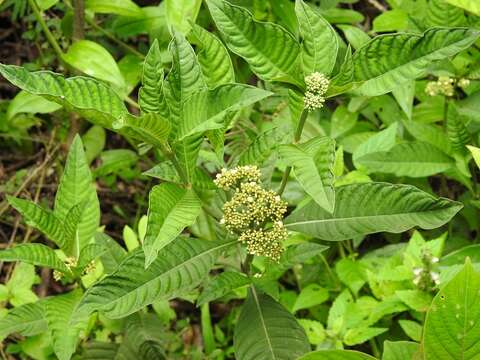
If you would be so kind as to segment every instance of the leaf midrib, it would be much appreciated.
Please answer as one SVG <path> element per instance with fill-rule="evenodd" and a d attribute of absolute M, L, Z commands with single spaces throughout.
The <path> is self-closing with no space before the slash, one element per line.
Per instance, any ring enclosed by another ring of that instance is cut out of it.
<path fill-rule="evenodd" d="M 265 321 L 263 317 L 263 314 L 256 291 L 254 286 L 251 287 L 252 292 L 252 296 L 256 307 L 259 314 L 259 316 L 261 324 L 261 328 L 264 332 L 268 347 L 269 350 L 272 356 L 272 359 L 276 359 L 276 357 L 274 351 L 273 346 L 269 337 L 269 336 Z"/>

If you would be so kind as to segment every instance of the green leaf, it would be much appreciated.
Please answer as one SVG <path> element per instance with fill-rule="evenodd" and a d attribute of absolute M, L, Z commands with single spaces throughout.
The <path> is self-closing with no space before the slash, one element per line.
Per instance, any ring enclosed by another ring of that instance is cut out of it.
<path fill-rule="evenodd" d="M 371 356 L 357 351 L 347 350 L 321 350 L 319 351 L 315 351 L 298 358 L 298 360 L 377 360 Z"/>
<path fill-rule="evenodd" d="M 188 98 L 182 105 L 183 112 L 182 121 L 176 137 L 182 141 L 185 137 L 209 130 L 223 128 L 225 124 L 223 120 L 228 113 L 239 110 L 271 95 L 273 93 L 252 86 L 240 84 L 224 84 L 212 90 L 202 90 L 198 91 Z"/>
<path fill-rule="evenodd" d="M 357 91 L 365 95 L 371 96 L 380 95 L 388 92 L 407 81 L 423 76 L 433 61 L 441 60 L 453 55 L 470 46 L 479 37 L 479 32 L 473 29 L 455 28 L 435 28 L 426 31 L 423 35 L 411 34 L 392 34 L 379 36 L 373 39 L 354 54 L 355 74 L 355 80 L 361 84 Z"/>
<path fill-rule="evenodd" d="M 480 16 L 480 4 L 473 0 L 445 0 L 449 3 L 453 5 L 464 9 L 465 10 L 470 12 L 478 16 Z"/>
<path fill-rule="evenodd" d="M 384 352 L 381 360 L 403 360 L 412 359 L 414 354 L 419 350 L 419 344 L 413 342 L 401 341 L 391 342 L 393 341 L 384 341 Z"/>
<path fill-rule="evenodd" d="M 197 300 L 197 306 L 199 307 L 202 305 L 215 300 L 226 295 L 232 291 L 243 286 L 250 284 L 250 279 L 242 273 L 230 271 L 225 271 L 208 281 L 202 292 Z"/>
<path fill-rule="evenodd" d="M 100 208 L 95 188 L 92 181 L 92 177 L 84 152 L 81 138 L 77 135 L 71 145 L 65 166 L 55 198 L 55 208 L 54 213 L 60 220 L 65 222 L 71 209 L 82 203 L 86 203 L 82 212 L 81 218 L 75 232 L 75 244 L 64 244 L 68 249 L 76 251 L 72 255 L 78 256 L 80 251 L 93 237 L 99 225 L 100 219 Z"/>
<path fill-rule="evenodd" d="M 344 258 L 335 263 L 335 270 L 337 275 L 341 282 L 348 286 L 354 294 L 357 294 L 359 290 L 363 287 L 367 279 L 366 273 L 365 269 L 363 265 L 360 261 L 355 261 L 349 258 Z"/>
<path fill-rule="evenodd" d="M 181 179 L 172 163 L 168 161 L 165 161 L 144 172 L 143 174 L 149 176 L 169 182 L 177 184 L 182 184 Z M 192 184 L 195 189 L 212 190 L 216 190 L 217 188 L 210 176 L 201 169 L 200 167 L 195 168 L 191 179 Z"/>
<path fill-rule="evenodd" d="M 316 284 L 310 284 L 301 290 L 293 306 L 292 313 L 302 309 L 307 309 L 314 306 L 319 305 L 323 303 L 328 300 L 329 296 L 328 290 Z"/>
<path fill-rule="evenodd" d="M 92 243 L 94 244 L 89 244 L 84 247 L 80 253 L 76 267 L 81 272 L 93 261 L 97 258 L 101 256 L 108 251 L 106 247 L 98 244 Z"/>
<path fill-rule="evenodd" d="M 54 102 L 49 101 L 37 95 L 31 94 L 25 91 L 20 91 L 10 102 L 7 109 L 7 119 L 11 120 L 15 115 L 22 113 L 29 113 L 33 114 L 38 113 L 50 113 L 55 111 L 61 108 L 61 105 Z"/>
<path fill-rule="evenodd" d="M 334 179 L 333 172 L 333 168 L 335 156 L 335 143 L 333 139 L 326 137 L 316 137 L 303 144 L 284 145 L 279 148 L 279 152 L 284 161 L 293 167 L 295 176 L 305 191 L 313 198 L 316 203 L 329 212 L 333 212 L 335 205 L 335 194 L 333 186 Z"/>
<path fill-rule="evenodd" d="M 312 201 L 303 207 L 296 210 L 286 219 L 287 226 L 290 230 L 299 231 L 324 240 L 337 241 L 353 238 L 359 236 L 383 231 L 397 233 L 402 232 L 416 226 L 426 229 L 433 229 L 446 223 L 462 208 L 462 204 L 442 198 L 436 198 L 410 185 L 396 185 L 384 183 L 360 183 L 337 187 L 335 209 L 333 214 L 328 213 Z"/>
<path fill-rule="evenodd" d="M 346 345 L 351 346 L 358 345 L 364 343 L 373 338 L 379 335 L 388 331 L 388 328 L 363 327 L 362 327 L 357 327 L 359 328 L 350 329 L 346 331 L 345 335 L 343 340 Z"/>
<path fill-rule="evenodd" d="M 85 5 L 85 9 L 92 11 L 96 13 L 107 14 L 115 14 L 127 17 L 143 17 L 142 9 L 131 0 L 86 0 Z"/>
<path fill-rule="evenodd" d="M 456 108 L 452 102 L 448 109 L 446 125 L 448 138 L 449 138 L 453 148 L 454 149 L 461 152 L 465 151 L 465 145 L 469 144 L 472 140 L 470 135 L 462 118 L 459 114 Z"/>
<path fill-rule="evenodd" d="M 233 52 L 246 60 L 254 73 L 262 79 L 268 81 L 279 81 L 291 83 L 295 85 L 302 85 L 303 81 L 299 67 L 300 46 L 293 36 L 279 25 L 266 22 L 257 22 L 249 12 L 243 8 L 231 4 L 224 0 L 208 0 L 207 4 L 215 24 L 222 34 L 229 49 Z"/>
<path fill-rule="evenodd" d="M 422 325 L 414 321 L 408 320 L 399 320 L 398 322 L 400 326 L 407 336 L 411 338 L 411 339 L 415 341 L 420 342 L 422 337 Z"/>
<path fill-rule="evenodd" d="M 382 13 L 373 20 L 373 31 L 378 32 L 383 32 L 404 30 L 408 29 L 409 21 L 408 13 L 400 9 L 393 9 Z"/>
<path fill-rule="evenodd" d="M 107 274 L 113 273 L 118 267 L 126 256 L 126 251 L 114 240 L 107 235 L 103 233 L 95 233 L 95 239 L 96 243 L 103 247 L 107 251 L 102 254 L 100 258 L 103 265 L 104 269 Z"/>
<path fill-rule="evenodd" d="M 201 69 L 191 45 L 187 42 L 184 36 L 178 32 L 174 32 L 169 48 L 172 55 L 172 68 L 167 77 L 168 81 L 165 82 L 165 93 L 172 119 L 172 124 L 176 130 L 175 125 L 181 123 L 182 119 L 182 106 L 191 95 L 198 90 L 206 88 L 206 84 L 202 74 Z"/>
<path fill-rule="evenodd" d="M 191 28 L 191 23 L 194 23 L 197 17 L 202 1 L 200 0 L 165 0 L 166 15 L 166 19 L 168 26 L 175 29 L 187 35 Z"/>
<path fill-rule="evenodd" d="M 128 112 L 123 102 L 114 91 L 103 83 L 91 78 L 83 77 L 73 77 L 66 80 L 62 75 L 47 71 L 29 72 L 24 68 L 16 66 L 0 64 L 0 73 L 9 81 L 16 86 L 30 93 L 44 97 L 48 100 L 54 101 L 62 105 L 67 109 L 78 113 L 93 123 L 111 129 L 113 120 L 125 116 Z"/>
<path fill-rule="evenodd" d="M 356 148 L 353 154 L 353 160 L 355 164 L 357 159 L 368 154 L 379 152 L 384 152 L 388 151 L 395 145 L 397 130 L 397 123 L 394 123 L 387 128 L 381 131 L 368 138 L 367 140 L 361 143 Z"/>
<path fill-rule="evenodd" d="M 353 48 L 357 50 L 361 48 L 364 44 L 368 43 L 371 39 L 369 35 L 359 28 L 355 26 L 349 25 L 338 25 L 339 28 L 343 31 L 345 36 L 349 43 Z"/>
<path fill-rule="evenodd" d="M 254 286 L 249 289 L 248 295 L 236 324 L 234 332 L 234 338 L 235 358 L 239 360 L 254 360 L 258 359 L 273 360 L 283 360 L 296 359 L 310 350 L 310 346 L 304 330 L 298 323 L 292 314 L 269 296 L 258 291 Z"/>
<path fill-rule="evenodd" d="M 325 340 L 326 336 L 326 332 L 322 324 L 318 321 L 313 320 L 309 319 L 298 319 L 298 321 L 305 331 L 309 340 L 310 344 L 317 345 L 321 343 Z"/>
<path fill-rule="evenodd" d="M 431 124 L 426 124 L 414 121 L 404 121 L 403 123 L 406 129 L 413 137 L 422 142 L 428 143 L 436 147 L 441 150 L 448 155 L 452 155 L 452 148 L 448 138 L 445 133 L 443 129 L 435 125 Z"/>
<path fill-rule="evenodd" d="M 154 262 L 145 270 L 145 257 L 142 249 L 137 249 L 130 253 L 113 274 L 109 275 L 88 290 L 77 309 L 77 316 L 95 311 L 101 311 L 111 318 L 118 318 L 126 316 L 160 299 L 170 299 L 178 296 L 192 289 L 202 281 L 210 270 L 220 252 L 233 245 L 235 241 L 222 243 L 185 238 L 180 237 L 165 247 Z"/>
<path fill-rule="evenodd" d="M 145 269 L 157 258 L 158 252 L 178 237 L 185 227 L 192 225 L 200 213 L 201 209 L 201 203 L 194 191 L 191 189 L 185 189 L 173 184 L 165 183 L 160 185 L 154 186 L 150 192 L 149 199 L 148 220 L 147 231 L 143 246 L 145 254 Z"/>
<path fill-rule="evenodd" d="M 123 129 L 125 134 L 136 139 L 159 148 L 163 147 L 168 139 L 171 128 L 170 122 L 157 113 L 148 113 L 138 117 L 130 116 L 123 117 L 113 124 L 115 129 Z"/>
<path fill-rule="evenodd" d="M 161 54 L 157 38 L 155 39 L 148 52 L 145 58 L 143 66 L 142 85 L 139 91 L 138 101 L 141 110 L 145 113 L 155 113 L 160 114 L 168 119 L 169 111 L 164 94 L 164 73 Z"/>
<path fill-rule="evenodd" d="M 436 147 L 424 142 L 405 142 L 396 145 L 387 152 L 376 152 L 357 158 L 356 163 L 364 166 L 372 172 L 391 173 L 400 176 L 416 177 L 417 178 L 431 176 L 445 171 L 451 168 L 455 165 L 454 159 L 450 157 Z"/>
<path fill-rule="evenodd" d="M 79 40 L 81 41 L 74 42 L 63 56 L 63 60 L 71 66 L 90 76 L 103 80 L 112 84 L 119 90 L 124 91 L 126 86 L 125 81 L 116 62 L 112 56 L 104 47 L 97 43 L 89 40 Z"/>
<path fill-rule="evenodd" d="M 43 333 L 47 330 L 47 325 L 44 314 L 43 301 L 38 301 L 36 302 L 22 305 L 8 310 L 8 314 L 0 319 L 0 340 L 13 333 L 18 333 L 24 336 L 32 336 Z"/>
<path fill-rule="evenodd" d="M 468 145 L 466 146 L 471 153 L 477 167 L 480 168 L 480 148 L 474 146 Z"/>
<path fill-rule="evenodd" d="M 105 146 L 106 138 L 106 132 L 104 128 L 97 125 L 93 125 L 82 137 L 82 141 L 85 147 L 85 153 L 88 165 L 89 163 L 90 165 L 92 161 L 100 155 Z"/>
<path fill-rule="evenodd" d="M 241 154 L 239 160 L 239 165 L 256 164 L 261 166 L 279 146 L 279 144 L 283 143 L 287 140 L 288 141 L 291 137 L 287 128 L 283 127 L 275 127 L 258 135 L 246 149 Z"/>
<path fill-rule="evenodd" d="M 408 306 L 414 310 L 419 312 L 423 312 L 427 311 L 430 306 L 432 299 L 431 295 L 429 293 L 423 292 L 419 290 L 399 290 L 394 293 L 398 298 Z"/>
<path fill-rule="evenodd" d="M 59 360 L 69 360 L 75 351 L 79 337 L 80 332 L 86 328 L 88 319 L 83 319 L 74 324 L 71 323 L 72 312 L 80 300 L 82 295 L 81 291 L 74 290 L 67 294 L 54 296 L 46 299 L 44 304 L 46 321 L 48 325 L 48 329 L 52 337 L 53 349 Z"/>
<path fill-rule="evenodd" d="M 210 88 L 214 88 L 220 85 L 235 82 L 235 75 L 233 65 L 227 50 L 223 44 L 215 35 L 199 26 L 195 24 L 192 29 L 192 34 L 195 39 L 195 44 L 197 44 L 197 58 L 202 70 L 203 75 L 207 84 Z"/>
<path fill-rule="evenodd" d="M 203 141 L 203 134 L 197 134 L 188 137 L 181 141 L 177 142 L 172 146 L 175 154 L 179 163 L 186 173 L 187 183 L 192 183 L 195 179 L 197 172 L 197 161 L 201 145 Z"/>
<path fill-rule="evenodd" d="M 301 56 L 304 74 L 307 75 L 315 72 L 319 72 L 328 76 L 332 71 L 335 65 L 338 51 L 338 41 L 337 34 L 331 26 L 322 16 L 318 10 L 306 4 L 301 0 L 296 0 L 295 6 L 295 10 L 298 20 L 300 34 L 303 40 L 301 47 Z"/>
<path fill-rule="evenodd" d="M 52 268 L 60 271 L 64 273 L 70 273 L 69 269 L 66 266 L 58 257 L 55 252 L 47 246 L 42 244 L 20 244 L 8 249 L 2 250 L 0 252 L 0 260 L 5 261 L 20 261 L 34 265 Z"/>
<path fill-rule="evenodd" d="M 477 359 L 480 352 L 480 311 L 480 305 L 478 298 L 480 291 L 480 276 L 474 270 L 468 258 L 463 268 L 453 279 L 443 286 L 440 291 L 435 297 L 428 312 L 425 320 L 423 341 L 425 360 L 435 359 L 440 360 L 472 360 Z"/>
<path fill-rule="evenodd" d="M 63 247 L 65 244 L 63 236 L 63 227 L 61 221 L 49 210 L 47 210 L 30 201 L 18 198 L 7 196 L 7 199 L 10 205 L 14 207 L 25 219 L 28 224 L 42 232 L 51 240 L 56 243 L 59 247 Z"/>
<path fill-rule="evenodd" d="M 429 0 L 428 5 L 426 13 L 425 22 L 428 27 L 441 26 L 464 26 L 468 25 L 465 15 L 463 10 L 457 7 L 453 6 L 444 0 Z"/>

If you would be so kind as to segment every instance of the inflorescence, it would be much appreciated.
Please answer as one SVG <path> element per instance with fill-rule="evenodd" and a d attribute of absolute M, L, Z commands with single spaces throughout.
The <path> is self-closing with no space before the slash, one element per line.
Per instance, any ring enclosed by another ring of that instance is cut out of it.
<path fill-rule="evenodd" d="M 462 88 L 468 87 L 470 83 L 470 79 L 460 78 L 456 84 L 454 79 L 446 76 L 440 76 L 437 81 L 431 81 L 427 83 L 425 90 L 426 94 L 430 96 L 442 95 L 450 97 L 454 95 L 455 84 Z"/>
<path fill-rule="evenodd" d="M 421 257 L 422 265 L 421 267 L 417 267 L 413 269 L 414 278 L 413 282 L 415 286 L 422 290 L 431 290 L 439 286 L 440 282 L 440 276 L 438 272 L 434 271 L 439 259 L 431 255 L 429 250 L 423 252 Z"/>
<path fill-rule="evenodd" d="M 233 190 L 234 192 L 230 200 L 225 203 L 223 209 L 224 215 L 221 222 L 231 233 L 238 233 L 240 242 L 245 243 L 249 254 L 265 256 L 278 261 L 282 252 L 282 243 L 288 236 L 288 232 L 284 226 L 282 221 L 287 209 L 287 203 L 281 199 L 279 195 L 273 191 L 264 189 L 259 183 L 261 174 L 257 166 L 243 166 L 228 170 L 222 170 L 215 180 L 216 185 L 224 190 Z"/>
<path fill-rule="evenodd" d="M 325 97 L 324 96 L 328 89 L 330 82 L 327 77 L 323 73 L 315 72 L 305 77 L 305 81 L 307 90 L 304 95 L 304 106 L 306 110 L 311 111 L 322 108 L 325 101 Z"/>

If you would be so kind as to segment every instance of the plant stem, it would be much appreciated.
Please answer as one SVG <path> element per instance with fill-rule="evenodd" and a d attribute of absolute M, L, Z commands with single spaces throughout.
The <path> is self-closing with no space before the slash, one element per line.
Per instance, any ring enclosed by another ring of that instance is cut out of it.
<path fill-rule="evenodd" d="M 308 116 L 308 111 L 304 109 L 301 114 L 301 116 L 295 132 L 294 139 L 293 143 L 296 144 L 300 141 L 304 126 L 306 122 L 306 120 Z M 292 169 L 292 167 L 291 166 L 287 166 L 283 175 L 279 190 L 278 191 L 278 195 L 282 195 L 286 187 L 287 182 Z"/>
<path fill-rule="evenodd" d="M 176 157 L 168 143 L 167 143 L 160 149 L 166 158 L 172 162 L 172 163 L 180 177 L 183 183 L 189 185 L 189 180 L 186 173 L 181 165 L 178 161 Z"/>
<path fill-rule="evenodd" d="M 248 276 L 250 276 L 251 268 L 251 264 L 253 260 L 254 256 L 251 254 L 247 254 L 246 258 L 243 264 L 242 265 L 242 272 L 246 274 Z"/>
<path fill-rule="evenodd" d="M 83 39 L 85 34 L 84 27 L 85 22 L 84 7 L 84 1 L 82 0 L 73 0 L 74 2 L 74 7 L 73 30 L 73 39 L 76 41 L 81 40 Z"/>
<path fill-rule="evenodd" d="M 63 63 L 63 53 L 58 43 L 53 35 L 49 29 L 42 16 L 42 14 L 35 1 L 36 0 L 27 0 L 33 12 L 36 19 L 39 23 L 48 41 L 52 47 L 56 54 L 60 62 Z"/>
<path fill-rule="evenodd" d="M 375 340 L 376 339 L 370 339 L 369 342 L 371 346 L 372 350 L 372 352 L 375 358 L 380 358 L 381 354 L 379 350 L 378 346 Z"/>

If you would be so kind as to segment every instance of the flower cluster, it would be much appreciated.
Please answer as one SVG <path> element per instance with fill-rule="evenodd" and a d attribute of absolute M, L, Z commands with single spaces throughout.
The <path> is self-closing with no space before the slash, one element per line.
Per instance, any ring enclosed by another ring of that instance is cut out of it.
<path fill-rule="evenodd" d="M 437 81 L 428 82 L 426 86 L 425 91 L 429 96 L 444 95 L 450 97 L 454 95 L 455 80 L 449 77 L 443 76 L 444 77 L 439 77 Z M 464 78 L 458 79 L 457 85 L 462 88 L 469 86 L 470 80 Z"/>
<path fill-rule="evenodd" d="M 217 174 L 214 181 L 217 186 L 223 190 L 234 189 L 238 188 L 242 182 L 259 182 L 261 174 L 259 169 L 255 166 L 249 165 L 237 167 L 231 170 L 222 169 L 221 173 Z"/>
<path fill-rule="evenodd" d="M 77 266 L 77 259 L 74 257 L 67 257 L 64 262 L 67 268 L 71 270 Z M 54 270 L 53 275 L 55 281 L 59 281 L 63 278 L 64 274 L 60 271 L 56 270 Z"/>
<path fill-rule="evenodd" d="M 439 260 L 437 257 L 433 257 L 430 252 L 427 251 L 422 254 L 422 266 L 414 268 L 413 271 L 414 277 L 413 282 L 415 286 L 422 290 L 428 290 L 433 289 L 440 284 L 440 276 L 438 272 L 434 271 L 434 269 Z"/>
<path fill-rule="evenodd" d="M 324 96 L 328 89 L 330 82 L 326 76 L 318 72 L 315 72 L 305 77 L 305 81 L 307 89 L 304 95 L 304 107 L 309 111 L 311 111 L 322 108 L 325 101 Z"/>
<path fill-rule="evenodd" d="M 281 199 L 279 195 L 273 191 L 264 189 L 259 183 L 261 173 L 256 166 L 244 166 L 229 170 L 222 170 L 216 180 L 216 185 L 225 190 L 234 190 L 231 199 L 224 204 L 223 210 L 224 214 L 221 223 L 232 233 L 239 234 L 239 241 L 246 244 L 248 254 L 265 256 L 278 261 L 282 251 L 282 242 L 288 237 L 288 233 L 282 221 L 287 209 L 287 203 Z"/>

